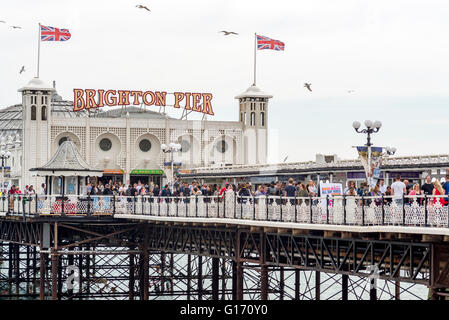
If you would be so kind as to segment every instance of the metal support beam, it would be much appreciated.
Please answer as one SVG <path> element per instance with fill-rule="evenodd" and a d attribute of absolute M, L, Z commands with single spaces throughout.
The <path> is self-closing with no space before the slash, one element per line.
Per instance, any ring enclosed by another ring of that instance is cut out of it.
<path fill-rule="evenodd" d="M 212 258 L 212 299 L 214 300 L 218 300 L 219 298 L 219 258 Z"/>
<path fill-rule="evenodd" d="M 261 265 L 261 300 L 268 300 L 268 268 L 266 264 L 262 264 L 264 265 Z"/>
<path fill-rule="evenodd" d="M 342 277 L 342 299 L 343 301 L 347 301 L 348 299 L 348 282 L 349 276 L 345 274 L 343 274 Z"/>

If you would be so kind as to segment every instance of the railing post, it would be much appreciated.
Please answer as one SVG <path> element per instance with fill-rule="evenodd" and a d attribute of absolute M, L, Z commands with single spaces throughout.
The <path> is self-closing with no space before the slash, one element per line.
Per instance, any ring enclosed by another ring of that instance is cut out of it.
<path fill-rule="evenodd" d="M 217 218 L 221 217 L 220 216 L 219 214 L 219 210 L 220 204 L 219 206 L 220 200 L 220 196 L 218 193 L 217 198 Z"/>
<path fill-rule="evenodd" d="M 90 192 L 87 197 L 87 216 L 91 216 L 91 199 Z M 51 202 L 51 195 L 50 197 L 50 204 Z"/>
<path fill-rule="evenodd" d="M 195 217 L 198 217 L 198 195 L 195 195 L 195 208 L 196 212 L 195 213 Z"/>
<path fill-rule="evenodd" d="M 364 221 L 365 223 L 365 207 L 364 209 L 365 204 L 364 200 L 364 196 L 362 194 L 361 198 L 362 204 L 362 226 L 366 225 L 365 224 Z"/>
<path fill-rule="evenodd" d="M 386 224 L 385 223 L 385 215 L 384 200 L 384 195 L 382 194 L 381 198 L 382 204 L 381 202 L 382 212 L 382 225 Z"/>
<path fill-rule="evenodd" d="M 38 216 L 38 196 L 36 192 L 35 197 L 35 212 L 36 214 L 34 215 Z"/>
<path fill-rule="evenodd" d="M 179 215 L 178 211 L 179 209 L 179 198 L 177 194 L 176 199 L 176 212 L 175 216 L 178 217 Z"/>
<path fill-rule="evenodd" d="M 424 195 L 425 199 L 425 217 L 424 226 L 427 227 L 428 225 L 428 198 L 426 194 Z"/>
<path fill-rule="evenodd" d="M 241 212 L 240 219 L 243 219 L 243 197 L 241 197 L 241 203 L 240 204 L 241 208 Z M 247 200 L 248 202 L 248 199 Z"/>
<path fill-rule="evenodd" d="M 63 194 L 62 193 L 61 204 L 61 215 L 64 216 L 65 216 L 64 199 L 65 195 Z"/>
<path fill-rule="evenodd" d="M 115 215 L 116 211 L 116 197 L 114 193 L 113 192 L 112 203 L 113 201 L 112 205 L 113 211 L 113 216 Z"/>
<path fill-rule="evenodd" d="M 253 220 L 256 220 L 256 205 L 255 198 L 254 195 L 252 199 L 253 201 Z"/>
<path fill-rule="evenodd" d="M 236 219 L 236 212 L 237 200 L 238 194 L 239 193 L 235 192 L 235 196 L 234 207 L 234 219 Z M 240 205 L 242 205 L 241 200 L 240 198 Z"/>
<path fill-rule="evenodd" d="M 402 225 L 405 226 L 405 196 L 406 195 L 402 194 Z"/>
<path fill-rule="evenodd" d="M 297 204 L 298 206 L 297 196 L 295 195 L 294 203 L 295 213 L 295 218 L 294 220 L 296 224 L 297 221 Z"/>
<path fill-rule="evenodd" d="M 157 197 L 158 209 L 157 216 L 160 216 L 160 210 L 161 212 L 160 205 L 160 197 Z"/>
<path fill-rule="evenodd" d="M 152 213 L 152 208 L 154 201 L 153 196 L 150 195 L 149 204 L 150 210 L 149 214 L 151 217 Z"/>
<path fill-rule="evenodd" d="M 269 201 L 269 197 L 267 194 L 266 199 L 266 221 L 270 220 L 269 219 L 269 209 L 268 207 L 269 203 L 268 199 Z"/>
<path fill-rule="evenodd" d="M 282 221 L 282 217 L 283 213 L 282 208 L 283 207 L 282 194 L 280 194 L 280 221 Z"/>
<path fill-rule="evenodd" d="M 329 196 L 327 193 L 326 198 L 326 224 L 329 224 Z"/>
<path fill-rule="evenodd" d="M 137 196 L 133 195 L 133 214 L 136 214 L 136 197 Z"/>
<path fill-rule="evenodd" d="M 312 225 L 313 221 L 313 215 L 312 202 L 312 198 L 313 197 L 309 196 L 309 208 L 310 218 L 309 220 L 311 221 L 309 221 Z"/>
<path fill-rule="evenodd" d="M 208 199 L 207 199 L 206 204 L 206 218 L 208 218 Z M 205 195 L 203 198 L 203 203 L 204 201 L 204 197 L 207 198 L 207 195 L 206 197 Z"/>
<path fill-rule="evenodd" d="M 144 196 L 142 193 L 141 198 L 141 214 L 144 215 Z"/>
<path fill-rule="evenodd" d="M 343 194 L 343 216 L 344 214 L 343 219 L 343 224 L 346 225 L 346 218 L 347 214 L 346 207 L 347 202 L 346 200 L 346 196 L 347 195 Z"/>

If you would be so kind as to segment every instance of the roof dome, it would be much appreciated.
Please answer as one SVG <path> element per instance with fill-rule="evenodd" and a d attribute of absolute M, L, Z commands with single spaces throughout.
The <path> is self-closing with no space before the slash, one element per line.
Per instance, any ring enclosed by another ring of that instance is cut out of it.
<path fill-rule="evenodd" d="M 55 89 L 51 86 L 47 84 L 42 80 L 36 77 L 35 77 L 29 81 L 28 84 L 17 90 L 20 92 L 24 91 L 25 90 L 43 90 L 54 91 Z"/>
<path fill-rule="evenodd" d="M 251 85 L 246 91 L 235 97 L 237 99 L 247 97 L 255 97 L 268 98 L 272 98 L 273 96 L 266 93 L 262 91 L 261 90 L 260 88 L 254 85 Z"/>

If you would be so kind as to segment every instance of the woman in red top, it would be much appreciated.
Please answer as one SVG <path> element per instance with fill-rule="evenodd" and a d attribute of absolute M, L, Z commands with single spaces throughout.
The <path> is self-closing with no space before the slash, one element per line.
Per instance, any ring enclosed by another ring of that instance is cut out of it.
<path fill-rule="evenodd" d="M 437 196 L 442 195 L 446 194 L 445 193 L 439 180 L 435 180 L 433 184 L 434 184 L 434 188 L 432 194 Z M 444 197 L 435 197 L 433 203 L 435 204 L 438 202 L 440 202 L 441 206 L 447 205 L 447 201 L 445 201 Z"/>

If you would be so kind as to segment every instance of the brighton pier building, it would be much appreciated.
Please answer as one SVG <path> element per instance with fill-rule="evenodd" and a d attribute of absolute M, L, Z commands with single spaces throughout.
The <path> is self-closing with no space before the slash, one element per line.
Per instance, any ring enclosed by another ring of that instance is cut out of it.
<path fill-rule="evenodd" d="M 181 151 L 173 153 L 173 161 L 182 164 L 181 168 L 204 167 L 219 167 L 228 165 L 265 164 L 267 157 L 267 120 L 268 102 L 272 96 L 263 92 L 253 85 L 236 97 L 239 103 L 238 109 L 238 121 L 201 121 L 172 118 L 162 112 L 151 111 L 142 106 L 117 107 L 107 110 L 85 110 L 74 112 L 74 101 L 64 100 L 57 94 L 54 83 L 51 87 L 39 78 L 33 78 L 28 84 L 18 90 L 22 95 L 22 103 L 0 109 L 0 149 L 11 154 L 4 164 L 4 183 L 19 185 L 22 189 L 27 185 L 34 185 L 38 191 L 44 179 L 33 174 L 30 169 L 44 166 L 51 159 L 62 142 L 68 139 L 74 142 L 83 158 L 92 168 L 103 170 L 103 180 L 120 180 L 126 183 L 133 183 L 139 180 L 145 183 L 165 184 L 171 175 L 170 167 L 165 167 L 163 163 L 171 160 L 171 155 L 162 151 L 161 144 L 179 143 L 182 147 Z"/>

